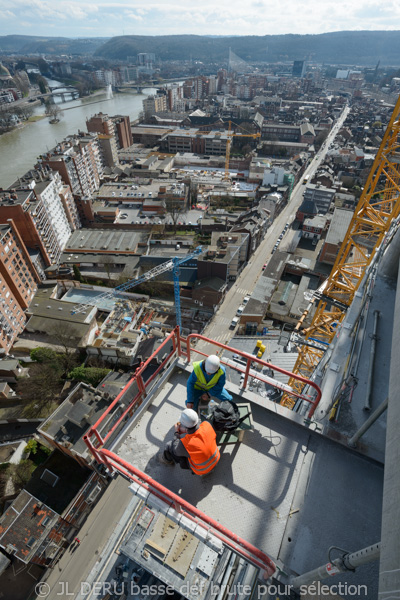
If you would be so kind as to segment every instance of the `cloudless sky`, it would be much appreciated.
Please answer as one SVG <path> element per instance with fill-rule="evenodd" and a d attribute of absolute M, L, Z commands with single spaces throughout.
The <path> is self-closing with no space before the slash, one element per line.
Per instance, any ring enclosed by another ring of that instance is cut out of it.
<path fill-rule="evenodd" d="M 0 35 L 15 34 L 74 37 L 108 37 L 122 35 L 204 34 L 221 35 L 259 35 L 292 33 L 303 34 L 314 34 L 344 30 L 400 30 L 400 0 L 287 0 L 150 0 L 146 2 L 135 0 L 36 0 L 0 0 Z"/>

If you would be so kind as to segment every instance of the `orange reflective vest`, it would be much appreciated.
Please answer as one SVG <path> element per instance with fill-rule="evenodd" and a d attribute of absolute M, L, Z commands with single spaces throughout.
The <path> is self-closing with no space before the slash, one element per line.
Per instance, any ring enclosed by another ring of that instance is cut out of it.
<path fill-rule="evenodd" d="M 193 367 L 197 380 L 193 387 L 196 389 L 201 389 L 206 391 L 209 390 L 215 386 L 219 379 L 224 373 L 224 370 L 220 367 L 208 383 L 206 380 L 201 365 L 201 361 L 193 363 Z"/>
<path fill-rule="evenodd" d="M 182 442 L 189 455 L 189 463 L 193 472 L 198 475 L 204 475 L 212 470 L 216 465 L 220 459 L 220 455 L 218 447 L 216 443 L 216 434 L 211 424 L 206 421 L 201 423 L 198 429 L 192 434 L 188 434 L 181 439 Z"/>

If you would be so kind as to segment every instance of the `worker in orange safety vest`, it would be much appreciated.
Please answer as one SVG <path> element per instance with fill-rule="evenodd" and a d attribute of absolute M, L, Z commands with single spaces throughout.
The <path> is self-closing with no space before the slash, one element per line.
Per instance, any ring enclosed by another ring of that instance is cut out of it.
<path fill-rule="evenodd" d="M 192 409 L 185 409 L 181 414 L 180 420 L 175 426 L 175 430 L 174 439 L 166 444 L 165 450 L 160 455 L 160 461 L 165 464 L 171 465 L 180 464 L 181 468 L 187 469 L 191 469 L 193 473 L 202 476 L 211 472 L 217 464 L 220 458 L 220 454 L 216 441 L 216 433 L 211 425 L 207 420 L 199 424 L 199 418 L 196 412 Z"/>

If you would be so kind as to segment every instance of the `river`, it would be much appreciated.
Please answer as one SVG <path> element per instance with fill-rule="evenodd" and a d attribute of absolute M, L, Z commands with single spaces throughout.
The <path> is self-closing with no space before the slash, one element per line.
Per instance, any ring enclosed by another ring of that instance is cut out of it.
<path fill-rule="evenodd" d="M 0 136 L 0 188 L 6 188 L 33 167 L 38 156 L 47 150 L 49 150 L 69 134 L 73 134 L 80 130 L 86 132 L 86 119 L 101 111 L 110 115 L 128 115 L 132 121 L 136 119 L 142 109 L 142 102 L 145 97 L 156 92 L 155 88 L 145 88 L 142 93 L 130 92 L 115 94 L 110 99 L 106 92 L 64 103 L 57 103 L 65 113 L 58 124 L 50 124 L 48 118 L 30 123 Z M 44 106 L 39 106 L 34 108 L 34 115 L 44 115 Z M 51 85 L 59 82 L 51 81 Z"/>

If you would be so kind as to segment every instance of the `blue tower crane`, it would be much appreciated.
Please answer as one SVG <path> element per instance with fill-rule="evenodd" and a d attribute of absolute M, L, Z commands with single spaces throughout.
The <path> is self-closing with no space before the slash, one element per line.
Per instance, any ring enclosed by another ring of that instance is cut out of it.
<path fill-rule="evenodd" d="M 74 314 L 87 311 L 86 305 L 96 305 L 107 299 L 111 299 L 120 292 L 124 292 L 165 272 L 172 270 L 173 276 L 174 294 L 176 313 L 176 322 L 179 327 L 182 328 L 179 282 L 179 267 L 184 263 L 202 253 L 202 247 L 198 246 L 193 252 L 181 258 L 175 257 L 168 261 L 148 271 L 138 278 L 132 279 L 116 287 L 109 291 L 99 295 L 98 297 L 92 300 L 88 299 L 81 303 L 75 306 L 71 312 Z"/>

